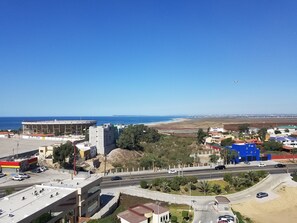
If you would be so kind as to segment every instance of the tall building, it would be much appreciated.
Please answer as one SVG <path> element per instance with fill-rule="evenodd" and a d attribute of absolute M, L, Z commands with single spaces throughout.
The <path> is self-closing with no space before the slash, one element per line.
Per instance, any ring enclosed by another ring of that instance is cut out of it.
<path fill-rule="evenodd" d="M 107 154 L 111 151 L 116 148 L 116 141 L 119 135 L 119 133 L 118 128 L 110 124 L 105 124 L 102 126 L 95 126 L 97 127 L 91 126 L 89 129 L 89 142 L 97 147 L 97 154 Z"/>

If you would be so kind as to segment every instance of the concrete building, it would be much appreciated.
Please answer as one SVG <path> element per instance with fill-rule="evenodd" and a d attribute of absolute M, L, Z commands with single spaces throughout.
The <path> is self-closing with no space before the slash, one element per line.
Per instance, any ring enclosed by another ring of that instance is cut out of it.
<path fill-rule="evenodd" d="M 297 138 L 288 136 L 277 136 L 273 137 L 270 137 L 270 140 L 274 140 L 281 143 L 286 147 L 291 148 L 297 148 Z"/>
<path fill-rule="evenodd" d="M 260 150 L 257 148 L 255 143 L 234 143 L 232 146 L 231 150 L 235 151 L 239 154 L 238 155 L 233 161 L 236 163 L 248 161 L 255 161 L 255 160 L 259 161 L 260 159 Z"/>
<path fill-rule="evenodd" d="M 79 151 L 81 158 L 86 159 L 88 159 L 96 157 L 97 153 L 97 150 L 96 146 L 92 146 L 91 143 L 87 142 L 84 142 L 76 144 L 76 146 L 79 150 Z"/>
<path fill-rule="evenodd" d="M 17 192 L 0 199 L 0 222 L 25 223 L 34 221 L 42 218 L 44 223 L 61 223 L 70 222 L 77 223 L 80 217 L 89 217 L 100 209 L 100 192 L 101 194 L 100 186 L 102 178 L 98 176 L 77 176 L 72 179 L 56 182 L 51 182 L 46 184 L 33 186 Z"/>
<path fill-rule="evenodd" d="M 0 167 L 4 173 L 9 172 L 21 172 L 26 171 L 32 169 L 36 167 L 38 161 L 37 157 L 33 157 L 29 158 L 16 159 L 8 160 L 1 160 L 0 163 Z"/>
<path fill-rule="evenodd" d="M 23 134 L 44 134 L 65 135 L 84 135 L 90 126 L 95 126 L 97 122 L 94 120 L 55 120 L 51 121 L 35 121 L 29 122 L 31 121 L 22 122 L 23 130 Z"/>
<path fill-rule="evenodd" d="M 117 216 L 121 221 L 121 223 L 166 223 L 170 221 L 169 214 L 169 209 L 153 203 L 146 203 L 146 204 L 134 206 L 125 211 L 118 214 Z"/>
<path fill-rule="evenodd" d="M 48 146 L 40 146 L 38 150 L 39 151 L 38 155 L 38 159 L 42 161 L 44 160 L 44 161 L 53 159 L 53 153 L 54 149 L 62 145 L 58 143 L 56 144 L 55 144 Z"/>
<path fill-rule="evenodd" d="M 97 149 L 97 154 L 107 154 L 112 150 L 116 148 L 116 141 L 119 136 L 119 132 L 117 128 L 114 126 L 110 124 L 105 124 L 102 126 L 97 126 L 95 127 L 93 126 L 89 128 L 89 141 L 91 145 L 95 145 Z"/>

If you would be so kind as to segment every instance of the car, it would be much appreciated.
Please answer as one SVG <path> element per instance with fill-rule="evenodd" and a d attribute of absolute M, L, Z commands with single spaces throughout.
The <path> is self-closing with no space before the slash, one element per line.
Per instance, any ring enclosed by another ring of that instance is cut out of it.
<path fill-rule="evenodd" d="M 264 192 L 260 192 L 258 193 L 257 193 L 256 197 L 259 198 L 268 197 L 268 193 Z"/>
<path fill-rule="evenodd" d="M 21 181 L 25 179 L 21 177 L 22 176 L 16 175 L 12 177 L 12 180 L 17 181 Z"/>
<path fill-rule="evenodd" d="M 248 161 L 245 161 L 244 164 L 248 165 L 252 164 Z"/>
<path fill-rule="evenodd" d="M 273 167 L 278 168 L 283 168 L 287 166 L 284 164 L 279 164 L 281 163 L 277 164 Z"/>
<path fill-rule="evenodd" d="M 260 163 L 259 162 L 258 167 L 265 167 L 267 165 L 264 163 Z"/>
<path fill-rule="evenodd" d="M 177 173 L 177 170 L 173 169 L 169 169 L 168 172 L 168 173 L 172 174 L 170 173 Z"/>
<path fill-rule="evenodd" d="M 24 179 L 26 178 L 30 178 L 30 176 L 28 174 L 24 173 L 18 173 L 18 177 L 19 176 Z"/>
<path fill-rule="evenodd" d="M 42 172 L 44 172 L 49 169 L 45 166 L 40 166 L 42 167 L 39 167 Z"/>
<path fill-rule="evenodd" d="M 112 181 L 121 180 L 123 179 L 119 176 L 115 176 L 111 178 Z"/>
<path fill-rule="evenodd" d="M 7 176 L 5 175 L 7 174 L 1 173 L 0 174 L 0 178 Z"/>
<path fill-rule="evenodd" d="M 230 215 L 222 215 L 224 216 L 219 216 L 217 221 L 219 222 L 220 221 L 224 221 L 230 223 L 234 223 L 234 217 Z"/>
<path fill-rule="evenodd" d="M 219 165 L 215 167 L 215 170 L 219 170 L 226 169 L 226 166 L 224 165 Z"/>

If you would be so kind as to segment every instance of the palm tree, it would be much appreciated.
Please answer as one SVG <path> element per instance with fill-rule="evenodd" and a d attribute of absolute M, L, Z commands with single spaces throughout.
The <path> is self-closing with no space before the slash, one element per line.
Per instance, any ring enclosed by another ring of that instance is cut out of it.
<path fill-rule="evenodd" d="M 209 185 L 208 181 L 200 181 L 199 180 L 198 185 L 197 187 L 199 191 L 204 193 L 204 195 L 208 194 L 210 192 L 211 188 L 210 183 Z"/>
<path fill-rule="evenodd" d="M 160 186 L 161 191 L 164 192 L 169 192 L 170 190 L 169 183 L 167 181 L 163 181 Z"/>

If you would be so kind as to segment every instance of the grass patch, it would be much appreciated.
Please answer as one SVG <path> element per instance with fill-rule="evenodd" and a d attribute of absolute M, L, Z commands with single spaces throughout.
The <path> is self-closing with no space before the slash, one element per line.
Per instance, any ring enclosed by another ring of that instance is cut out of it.
<path fill-rule="evenodd" d="M 171 204 L 169 207 L 169 209 L 171 216 L 176 216 L 177 218 L 177 222 L 181 222 L 183 221 L 182 212 L 184 211 L 189 211 L 189 214 L 191 220 L 193 216 L 193 213 L 190 208 L 190 212 L 189 210 L 189 206 L 187 205 L 183 205 Z"/>

